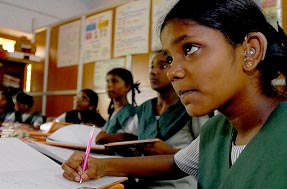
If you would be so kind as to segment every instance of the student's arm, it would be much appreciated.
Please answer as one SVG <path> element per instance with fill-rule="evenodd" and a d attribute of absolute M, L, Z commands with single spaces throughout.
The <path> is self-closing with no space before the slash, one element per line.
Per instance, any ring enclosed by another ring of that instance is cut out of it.
<path fill-rule="evenodd" d="M 166 155 L 170 154 L 171 155 L 176 153 L 181 149 L 177 149 L 170 146 L 165 143 L 164 141 L 160 140 L 160 141 L 150 144 L 143 144 L 142 146 L 142 150 L 144 155 Z"/>
<path fill-rule="evenodd" d="M 79 182 L 81 177 L 85 181 L 92 179 L 96 179 L 100 178 L 104 176 L 123 176 L 144 177 L 148 177 L 173 178 L 179 178 L 186 175 L 178 169 L 174 162 L 173 155 L 151 156 L 142 157 L 122 158 L 107 158 L 97 159 L 90 156 L 88 164 L 89 165 L 87 170 L 83 172 L 81 166 L 83 162 L 84 157 L 84 153 L 76 151 L 69 159 L 62 164 L 62 168 L 64 171 L 63 176 L 68 179 L 74 181 Z"/>
<path fill-rule="evenodd" d="M 126 133 L 112 133 L 108 134 L 104 131 L 106 130 L 102 130 L 97 136 L 96 139 L 96 143 L 100 144 L 104 144 L 112 142 L 116 142 L 132 140 L 137 140 L 138 138 L 138 137 L 132 134 Z"/>

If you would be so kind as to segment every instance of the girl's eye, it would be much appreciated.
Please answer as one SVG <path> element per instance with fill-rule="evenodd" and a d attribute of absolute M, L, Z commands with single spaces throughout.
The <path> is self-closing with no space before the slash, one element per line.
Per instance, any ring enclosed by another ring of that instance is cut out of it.
<path fill-rule="evenodd" d="M 166 56 L 166 61 L 169 65 L 170 64 L 173 62 L 173 58 L 170 56 Z"/>
<path fill-rule="evenodd" d="M 170 65 L 168 64 L 164 64 L 160 65 L 161 70 L 162 69 L 166 69 L 170 67 Z"/>
<path fill-rule="evenodd" d="M 185 44 L 183 48 L 184 50 L 185 56 L 188 56 L 192 54 L 198 50 L 199 48 L 199 47 L 192 44 L 186 44 L 186 46 Z"/>

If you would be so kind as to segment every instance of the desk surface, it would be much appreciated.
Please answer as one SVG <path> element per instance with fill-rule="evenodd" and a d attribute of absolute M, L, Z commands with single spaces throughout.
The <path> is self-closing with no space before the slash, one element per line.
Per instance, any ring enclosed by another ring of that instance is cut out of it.
<path fill-rule="evenodd" d="M 124 189 L 124 185 L 122 184 L 116 184 L 116 185 L 106 188 L 108 189 Z"/>

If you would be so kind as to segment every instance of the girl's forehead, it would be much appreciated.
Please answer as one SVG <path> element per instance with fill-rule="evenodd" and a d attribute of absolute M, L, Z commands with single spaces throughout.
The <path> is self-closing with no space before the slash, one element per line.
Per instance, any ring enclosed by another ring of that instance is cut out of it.
<path fill-rule="evenodd" d="M 105 77 L 108 79 L 117 80 L 117 81 L 121 81 L 125 82 L 124 79 L 119 76 L 115 74 L 109 74 Z"/>

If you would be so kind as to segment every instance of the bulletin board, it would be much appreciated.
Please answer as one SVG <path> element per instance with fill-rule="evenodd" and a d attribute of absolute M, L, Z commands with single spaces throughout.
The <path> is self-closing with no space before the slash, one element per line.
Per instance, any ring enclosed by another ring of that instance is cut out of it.
<path fill-rule="evenodd" d="M 137 95 L 137 101 L 141 103 L 148 96 L 154 97 L 153 91 L 149 91 L 149 56 L 151 52 L 161 48 L 159 36 L 159 27 L 162 20 L 165 15 L 178 0 L 146 0 L 129 1 L 123 4 L 86 14 L 83 23 L 83 17 L 76 18 L 63 22 L 51 26 L 50 40 L 47 90 L 49 94 L 54 92 L 67 93 L 62 95 L 49 95 L 47 105 L 47 114 L 53 116 L 70 108 L 72 101 L 72 97 L 77 91 L 80 83 L 81 88 L 89 88 L 99 92 L 99 111 L 105 114 L 109 100 L 105 92 L 105 72 L 110 69 L 113 61 L 119 61 L 119 64 L 132 71 L 134 77 L 134 81 L 140 81 L 140 88 L 145 92 L 141 95 Z M 282 0 L 282 8 L 278 0 L 257 0 L 266 12 L 268 18 L 275 21 L 274 15 L 278 15 L 285 30 L 287 29 L 286 20 L 286 11 L 287 9 L 286 0 Z M 36 39 L 40 36 L 41 45 L 46 46 L 44 40 L 41 41 L 46 31 L 42 31 L 36 34 Z M 68 47 L 78 46 L 73 49 L 65 52 Z M 41 90 L 41 87 L 34 87 L 34 90 Z M 60 105 L 54 104 L 53 101 L 59 102 Z M 82 74 L 82 80 L 77 79 Z M 64 59 L 65 64 L 61 63 Z"/>

